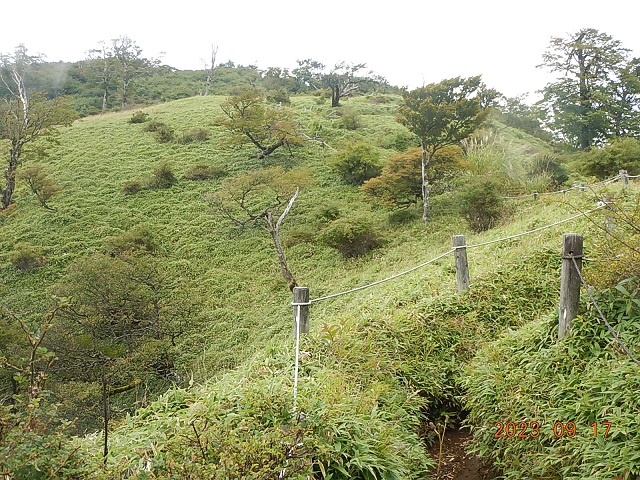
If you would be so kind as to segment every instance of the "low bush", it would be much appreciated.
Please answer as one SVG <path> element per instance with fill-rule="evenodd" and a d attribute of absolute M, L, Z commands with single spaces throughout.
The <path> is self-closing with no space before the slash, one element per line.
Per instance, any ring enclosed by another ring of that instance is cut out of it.
<path fill-rule="evenodd" d="M 149 114 L 142 111 L 137 111 L 132 114 L 132 115 L 128 122 L 128 123 L 133 124 L 138 124 L 147 122 L 149 119 Z"/>
<path fill-rule="evenodd" d="M 15 245 L 14 250 L 9 253 L 8 258 L 14 267 L 19 270 L 25 272 L 31 271 L 42 266 L 46 263 L 46 259 L 43 248 L 31 245 L 27 243 L 19 243 Z"/>
<path fill-rule="evenodd" d="M 360 185 L 367 180 L 380 175 L 382 170 L 380 164 L 379 155 L 376 149 L 368 144 L 361 142 L 349 146 L 345 149 L 338 152 L 332 158 L 331 165 L 335 172 L 340 176 L 344 183 L 351 185 Z"/>
<path fill-rule="evenodd" d="M 145 128 L 145 131 L 155 133 L 157 140 L 161 143 L 169 143 L 175 141 L 175 133 L 174 129 L 165 123 L 153 120 L 153 121 L 149 122 Z"/>
<path fill-rule="evenodd" d="M 129 180 L 124 183 L 122 189 L 124 193 L 129 194 L 134 194 L 144 189 L 145 187 L 144 183 L 140 180 Z"/>
<path fill-rule="evenodd" d="M 388 217 L 388 221 L 391 226 L 396 226 L 405 225 L 413 222 L 421 218 L 421 212 L 414 208 L 402 208 L 404 209 L 395 210 L 389 213 Z"/>
<path fill-rule="evenodd" d="M 163 161 L 157 165 L 148 181 L 148 187 L 151 189 L 158 189 L 169 188 L 177 183 L 178 181 L 169 162 L 167 161 Z"/>
<path fill-rule="evenodd" d="M 345 258 L 358 257 L 380 246 L 382 242 L 373 225 L 368 219 L 358 217 L 354 218 L 339 218 L 331 222 L 320 234 L 320 241 L 327 246 L 337 249 Z"/>
<path fill-rule="evenodd" d="M 204 128 L 194 128 L 187 131 L 183 132 L 179 139 L 179 143 L 186 144 L 200 142 L 204 142 L 210 139 L 210 131 Z"/>
<path fill-rule="evenodd" d="M 113 256 L 131 252 L 142 252 L 153 253 L 158 247 L 155 235 L 148 225 L 142 224 L 120 235 L 107 237 L 105 240 L 105 252 Z"/>
<path fill-rule="evenodd" d="M 209 180 L 224 177 L 227 173 L 223 167 L 199 164 L 192 167 L 185 173 L 184 178 L 195 181 L 204 180 Z"/>
<path fill-rule="evenodd" d="M 470 185 L 462 192 L 461 205 L 463 213 L 471 228 L 476 232 L 481 232 L 493 228 L 501 217 L 503 213 L 503 206 L 504 202 L 501 196 L 497 184 L 490 180 L 485 180 Z"/>

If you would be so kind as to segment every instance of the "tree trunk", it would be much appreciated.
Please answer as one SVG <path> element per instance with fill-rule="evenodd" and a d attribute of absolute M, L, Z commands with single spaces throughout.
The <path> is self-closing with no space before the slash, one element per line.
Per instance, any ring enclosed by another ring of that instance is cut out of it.
<path fill-rule="evenodd" d="M 107 382 L 106 376 L 102 375 L 102 392 L 103 414 L 104 433 L 103 442 L 103 459 L 106 464 L 108 453 L 108 438 L 109 408 L 109 404 Z"/>
<path fill-rule="evenodd" d="M 270 233 L 272 237 L 279 261 L 281 269 L 282 274 L 285 280 L 289 283 L 295 280 L 288 266 L 286 257 L 279 237 L 279 231 L 274 228 L 270 228 Z"/>
<path fill-rule="evenodd" d="M 285 144 L 285 140 L 284 139 L 280 139 L 279 141 L 267 147 L 263 148 L 262 149 L 257 156 L 257 158 L 261 160 L 266 158 L 267 157 L 277 149 L 284 145 Z"/>
<path fill-rule="evenodd" d="M 337 85 L 331 87 L 332 93 L 332 100 L 331 107 L 339 107 L 340 93 L 340 87 Z"/>
<path fill-rule="evenodd" d="M 104 113 L 107 109 L 108 101 L 108 88 L 106 85 L 103 93 L 102 110 L 100 110 Z"/>
<path fill-rule="evenodd" d="M 12 148 L 10 154 L 10 160 L 6 170 L 5 171 L 5 187 L 2 191 L 2 203 L 1 210 L 7 209 L 12 202 L 12 198 L 15 188 L 15 177 L 20 154 L 19 149 Z"/>
<path fill-rule="evenodd" d="M 267 211 L 263 218 L 264 218 L 267 228 L 272 237 L 279 261 L 283 277 L 289 284 L 292 289 L 297 283 L 288 266 L 287 260 L 279 236 L 280 228 L 284 219 L 291 209 L 298 195 L 299 191 L 297 188 L 296 191 L 289 201 L 287 206 L 279 217 L 274 226 L 272 213 Z"/>
<path fill-rule="evenodd" d="M 427 150 L 424 141 L 421 141 L 422 152 L 421 167 L 421 173 L 422 185 L 421 189 L 423 204 L 423 214 L 422 218 L 425 223 L 428 223 L 430 220 L 430 200 L 429 202 L 430 187 L 428 178 L 427 173 L 427 168 L 432 155 L 431 153 L 427 157 Z"/>

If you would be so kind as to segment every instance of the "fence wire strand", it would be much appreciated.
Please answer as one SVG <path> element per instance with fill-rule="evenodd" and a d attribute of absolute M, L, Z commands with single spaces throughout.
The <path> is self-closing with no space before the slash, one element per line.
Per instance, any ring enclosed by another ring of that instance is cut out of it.
<path fill-rule="evenodd" d="M 407 274 L 424 267 L 448 255 L 458 249 L 465 248 L 475 248 L 492 244 L 506 241 L 541 231 L 573 220 L 582 216 L 586 216 L 608 205 L 604 204 L 593 209 L 573 216 L 548 225 L 510 236 L 486 242 L 464 246 L 457 246 L 438 256 L 426 262 L 420 264 L 409 269 L 384 279 L 373 282 L 372 283 L 341 292 L 325 296 L 310 300 L 309 303 L 314 303 L 352 293 L 389 281 Z"/>
<path fill-rule="evenodd" d="M 569 188 L 556 191 L 548 192 L 536 192 L 528 194 L 512 196 L 503 196 L 500 198 L 507 199 L 521 199 L 531 197 L 550 195 L 561 194 L 565 194 L 572 190 L 580 190 L 586 188 L 592 189 L 592 187 L 601 186 L 605 186 L 618 180 L 622 177 L 619 175 L 590 185 L 575 185 Z M 627 178 L 636 178 L 631 176 L 627 176 Z"/>
<path fill-rule="evenodd" d="M 635 363 L 640 367 L 640 362 L 635 357 L 629 350 L 619 337 L 615 331 L 609 323 L 599 307 L 592 294 L 589 286 L 584 279 L 577 264 L 575 257 L 572 254 L 571 258 L 575 269 L 586 292 L 589 297 L 591 302 L 594 306 L 600 317 L 606 326 L 608 330 L 622 349 L 625 354 Z"/>

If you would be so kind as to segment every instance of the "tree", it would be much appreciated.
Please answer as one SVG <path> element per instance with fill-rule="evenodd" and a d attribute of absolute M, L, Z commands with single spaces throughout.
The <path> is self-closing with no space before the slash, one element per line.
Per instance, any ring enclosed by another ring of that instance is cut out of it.
<path fill-rule="evenodd" d="M 213 211 L 229 221 L 242 231 L 249 225 L 260 225 L 270 234 L 277 254 L 283 277 L 288 283 L 291 288 L 298 285 L 288 265 L 280 237 L 280 231 L 284 220 L 291 210 L 299 193 L 299 188 L 303 186 L 309 182 L 305 171 L 294 170 L 286 171 L 280 166 L 246 172 L 224 181 L 220 190 L 208 196 L 207 200 Z"/>
<path fill-rule="evenodd" d="M 93 400 L 99 404 L 104 436 L 103 455 L 108 455 L 108 435 L 114 397 L 130 391 L 144 383 L 148 389 L 153 379 L 165 388 L 173 373 L 175 339 L 183 329 L 183 323 L 190 313 L 186 303 L 181 299 L 172 274 L 163 268 L 157 257 L 150 255 L 148 230 L 140 228 L 111 241 L 110 254 L 95 254 L 88 258 L 82 258 L 71 264 L 64 280 L 56 289 L 59 294 L 73 299 L 63 313 L 64 320 L 53 334 L 59 361 L 58 368 L 53 370 L 60 385 L 82 382 L 89 389 L 99 392 Z M 79 415 L 90 427 L 96 422 Z"/>
<path fill-rule="evenodd" d="M 255 88 L 247 88 L 240 93 L 229 97 L 220 107 L 226 116 L 221 122 L 233 135 L 231 142 L 239 145 L 250 143 L 259 149 L 257 159 L 265 159 L 280 147 L 298 145 L 302 144 L 303 140 L 298 132 L 298 127 L 294 120 L 292 111 L 284 107 L 276 108 L 267 106 L 260 91 Z"/>
<path fill-rule="evenodd" d="M 28 56 L 25 48 L 21 44 L 12 55 L 0 55 L 0 80 L 8 92 L 8 96 L 0 107 L 0 140 L 8 142 L 8 163 L 5 172 L 5 186 L 0 191 L 2 197 L 0 209 L 5 209 L 12 203 L 12 199 L 15 188 L 16 172 L 28 145 L 33 144 L 39 139 L 53 141 L 57 132 L 56 126 L 70 125 L 74 117 L 63 98 L 48 99 L 44 94 L 36 92 L 30 92 L 25 82 L 26 69 L 32 63 L 39 59 Z"/>
<path fill-rule="evenodd" d="M 92 49 L 87 52 L 88 58 L 88 64 L 91 68 L 97 82 L 100 86 L 102 101 L 101 111 L 104 113 L 108 107 L 112 92 L 117 89 L 116 81 L 115 62 L 113 52 L 107 45 L 106 41 L 100 41 L 100 48 Z"/>
<path fill-rule="evenodd" d="M 336 107 L 340 106 L 340 99 L 353 95 L 359 88 L 360 84 L 367 82 L 372 82 L 383 79 L 374 76 L 372 72 L 368 72 L 364 75 L 358 76 L 358 72 L 366 68 L 366 64 L 347 63 L 343 61 L 335 64 L 330 71 L 325 72 L 325 65 L 311 59 L 297 60 L 298 66 L 292 73 L 297 77 L 300 86 L 317 90 L 323 87 L 331 90 L 331 106 Z"/>
<path fill-rule="evenodd" d="M 155 59 L 147 59 L 142 56 L 142 50 L 133 40 L 126 36 L 122 36 L 116 39 L 112 39 L 112 54 L 115 61 L 117 77 L 119 82 L 119 95 L 122 108 L 126 107 L 134 84 L 141 76 L 149 74 L 151 69 L 159 64 L 159 61 Z"/>
<path fill-rule="evenodd" d="M 399 110 L 400 116 L 399 121 L 419 138 L 421 146 L 421 195 L 423 202 L 423 221 L 427 223 L 430 219 L 430 205 L 429 201 L 430 189 L 428 174 L 429 164 L 438 150 L 448 145 L 454 145 L 471 135 L 485 120 L 487 111 L 482 108 L 478 93 L 482 86 L 481 77 L 477 76 L 464 79 L 460 77 L 448 79 L 403 93 L 404 103 Z"/>
<path fill-rule="evenodd" d="M 421 197 L 422 186 L 421 175 L 422 149 L 418 147 L 391 156 L 384 166 L 380 175 L 367 181 L 361 186 L 361 190 L 370 197 L 383 204 L 395 208 L 402 208 L 415 204 Z M 451 189 L 451 180 L 462 170 L 468 167 L 463 150 L 457 146 L 446 146 L 437 151 L 430 162 L 427 174 L 432 193 L 444 192 Z"/>
<path fill-rule="evenodd" d="M 207 76 L 205 82 L 205 88 L 204 95 L 207 96 L 209 95 L 213 79 L 214 72 L 216 65 L 216 60 L 218 49 L 217 45 L 211 44 L 211 56 L 210 63 L 205 62 L 205 69 Z"/>
<path fill-rule="evenodd" d="M 603 143 L 609 138 L 630 133 L 638 134 L 640 115 L 640 84 L 638 80 L 638 59 L 629 61 L 629 50 L 622 47 L 622 43 L 595 29 L 582 29 L 566 38 L 552 37 L 549 48 L 543 55 L 543 64 L 539 66 L 559 74 L 557 80 L 547 85 L 543 90 L 544 97 L 540 104 L 546 111 L 550 119 L 548 125 L 558 137 L 581 149 L 587 149 L 594 145 Z"/>
<path fill-rule="evenodd" d="M 41 206 L 49 210 L 54 210 L 46 202 L 63 188 L 50 178 L 42 165 L 30 165 L 21 172 L 20 175 L 21 180 L 27 185 L 38 200 Z"/>

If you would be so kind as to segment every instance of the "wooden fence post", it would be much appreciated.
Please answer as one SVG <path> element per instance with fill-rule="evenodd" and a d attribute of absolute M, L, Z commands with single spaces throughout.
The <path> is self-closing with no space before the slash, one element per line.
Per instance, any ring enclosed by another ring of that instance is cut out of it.
<path fill-rule="evenodd" d="M 535 191 L 534 192 L 533 194 L 534 200 L 538 200 L 539 198 L 539 192 Z"/>
<path fill-rule="evenodd" d="M 453 242 L 455 263 L 458 292 L 462 293 L 469 289 L 470 283 L 469 269 L 468 265 L 466 249 L 465 235 L 455 235 L 453 238 Z M 460 247 L 462 248 L 455 248 Z"/>
<path fill-rule="evenodd" d="M 619 170 L 619 175 L 624 186 L 628 185 L 629 181 L 628 174 L 627 170 Z"/>
<path fill-rule="evenodd" d="M 583 237 L 579 234 L 563 234 L 563 245 L 561 275 L 559 310 L 559 325 L 558 338 L 561 339 L 570 333 L 572 320 L 577 316 L 580 296 L 580 288 L 581 282 L 579 272 L 581 268 L 583 253 Z M 576 264 L 578 268 L 576 271 Z"/>
<path fill-rule="evenodd" d="M 309 333 L 309 287 L 294 287 L 293 292 L 293 332 L 294 340 L 296 337 L 296 317 L 298 306 L 300 309 L 299 328 L 299 332 L 307 334 Z"/>

